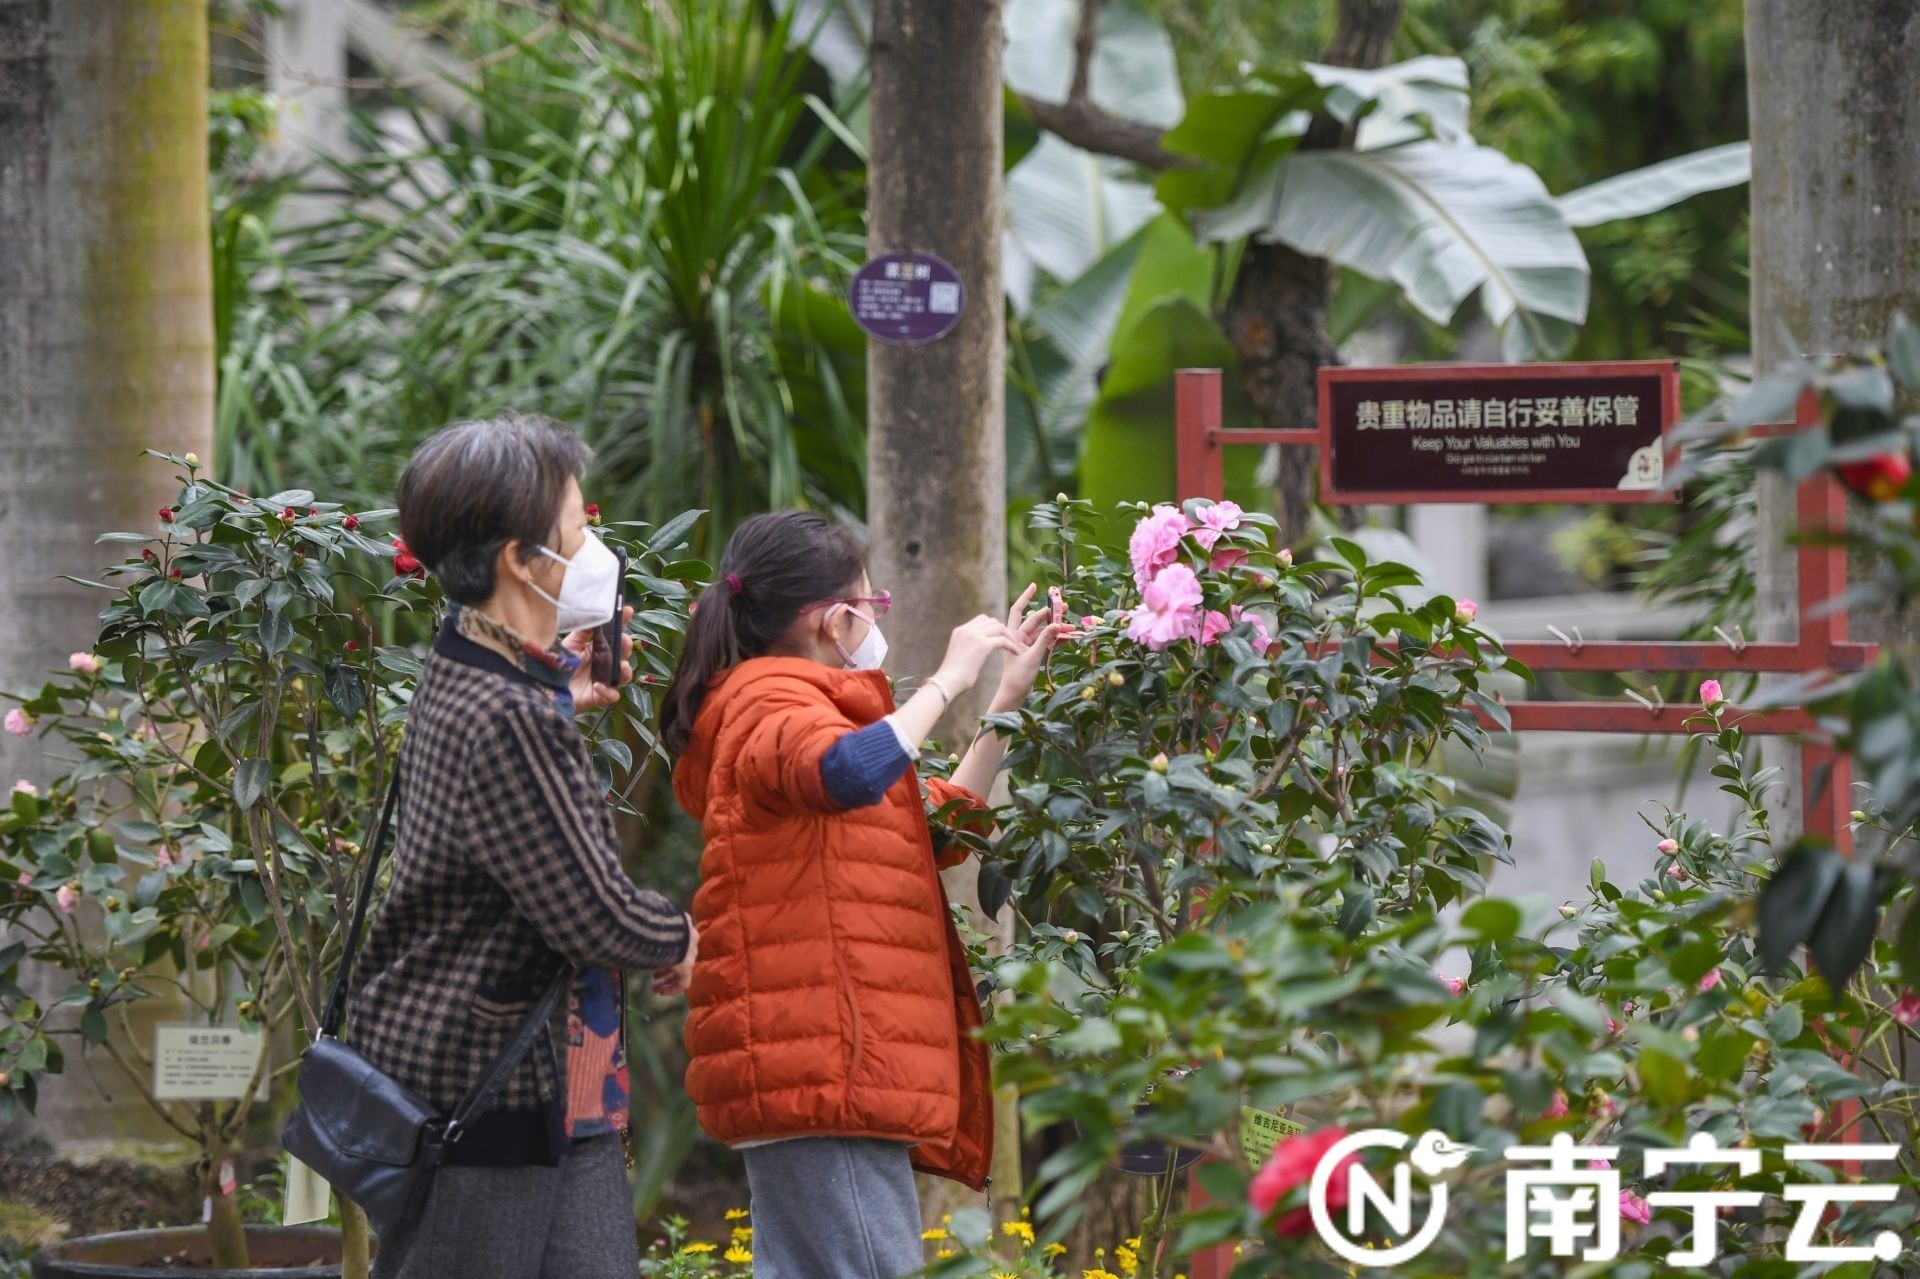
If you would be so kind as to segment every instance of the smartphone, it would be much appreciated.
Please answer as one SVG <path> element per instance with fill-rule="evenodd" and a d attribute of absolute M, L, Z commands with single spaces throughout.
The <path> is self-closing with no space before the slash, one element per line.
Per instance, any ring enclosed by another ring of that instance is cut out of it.
<path fill-rule="evenodd" d="M 618 565 L 611 619 L 595 631 L 591 653 L 592 677 L 595 682 L 611 687 L 618 687 L 621 656 L 621 640 L 623 628 L 624 593 L 629 557 L 624 549 L 615 548 Z"/>

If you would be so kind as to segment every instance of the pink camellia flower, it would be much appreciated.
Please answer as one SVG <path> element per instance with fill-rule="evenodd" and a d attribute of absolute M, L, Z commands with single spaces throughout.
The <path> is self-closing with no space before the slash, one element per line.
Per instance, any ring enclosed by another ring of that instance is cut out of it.
<path fill-rule="evenodd" d="M 1231 569 L 1248 559 L 1248 553 L 1241 549 L 1228 547 L 1214 552 L 1210 560 L 1210 567 L 1215 571 L 1225 571 Z"/>
<path fill-rule="evenodd" d="M 1897 1001 L 1891 1006 L 1890 1013 L 1894 1020 L 1903 1026 L 1912 1026 L 1920 1021 L 1920 996 L 1911 990 L 1905 990 Z"/>
<path fill-rule="evenodd" d="M 1568 1099 L 1564 1091 L 1557 1089 L 1551 1103 L 1542 1115 L 1542 1119 L 1553 1120 L 1567 1118 L 1570 1114 Z"/>
<path fill-rule="evenodd" d="M 39 791 L 36 785 L 27 779 L 18 779 L 12 787 L 12 793 L 26 795 L 32 797 L 38 797 Z"/>
<path fill-rule="evenodd" d="M 1668 877 L 1677 881 L 1685 881 L 1688 877 L 1685 868 L 1676 862 L 1668 866 L 1666 873 Z"/>
<path fill-rule="evenodd" d="M 1200 509 L 1198 513 L 1200 524 L 1193 530 L 1196 542 L 1204 551 L 1212 551 L 1220 536 L 1238 527 L 1244 513 L 1241 507 L 1230 501 L 1220 501 Z"/>
<path fill-rule="evenodd" d="M 73 913 L 77 907 L 80 897 L 79 892 L 72 883 L 61 884 L 55 895 L 58 908 L 64 913 Z"/>
<path fill-rule="evenodd" d="M 1478 606 L 1474 600 L 1464 598 L 1456 602 L 1454 620 L 1461 625 L 1471 624 L 1477 615 Z"/>
<path fill-rule="evenodd" d="M 1277 554 L 1276 559 L 1279 566 L 1283 569 L 1292 567 L 1293 561 L 1293 554 L 1290 548 L 1282 548 Z"/>
<path fill-rule="evenodd" d="M 1615 1019 L 1610 1013 L 1605 1016 L 1605 1023 L 1607 1031 L 1611 1034 L 1616 1034 L 1624 1029 L 1624 1023 Z"/>
<path fill-rule="evenodd" d="M 16 736 L 24 737 L 31 733 L 35 720 L 21 708 L 15 707 L 7 712 L 4 721 L 6 731 Z"/>
<path fill-rule="evenodd" d="M 1447 988 L 1451 996 L 1458 997 L 1464 993 L 1467 987 L 1467 983 L 1465 979 L 1435 971 L 1432 975 Z"/>
<path fill-rule="evenodd" d="M 92 653 L 83 651 L 76 651 L 69 656 L 69 667 L 74 671 L 87 674 L 97 673 L 100 669 L 100 664 L 98 660 Z"/>
<path fill-rule="evenodd" d="M 1318 1167 L 1331 1149 L 1347 1135 L 1343 1129 L 1329 1127 L 1290 1137 L 1276 1144 L 1270 1158 L 1251 1182 L 1248 1201 L 1262 1218 L 1268 1217 L 1290 1192 L 1309 1185 Z M 1343 1157 L 1327 1185 L 1326 1206 L 1330 1214 L 1347 1205 L 1349 1186 L 1348 1168 L 1358 1162 L 1357 1152 Z M 1306 1235 L 1312 1228 L 1311 1210 L 1303 1206 L 1282 1214 L 1273 1226 L 1280 1237 L 1296 1238 Z"/>
<path fill-rule="evenodd" d="M 1660 840 L 1656 847 L 1658 852 L 1663 855 L 1670 856 L 1676 854 L 1679 850 L 1679 845 L 1677 841 L 1671 838 Z"/>
<path fill-rule="evenodd" d="M 1260 616 L 1246 611 L 1239 605 L 1233 605 L 1228 613 L 1224 614 L 1216 610 L 1207 610 L 1203 616 L 1200 637 L 1203 645 L 1211 645 L 1217 642 L 1220 636 L 1242 621 L 1248 622 L 1254 633 L 1250 643 L 1256 653 L 1264 656 L 1272 645 L 1272 640 Z"/>
<path fill-rule="evenodd" d="M 171 846 L 163 844 L 157 851 L 156 860 L 159 866 L 166 867 L 173 865 L 176 859 Z"/>
<path fill-rule="evenodd" d="M 1193 528 L 1182 512 L 1174 506 L 1162 504 L 1138 522 L 1129 542 L 1130 559 L 1134 570 L 1136 586 L 1144 592 L 1161 570 L 1170 565 L 1178 558 L 1181 540 Z"/>
<path fill-rule="evenodd" d="M 1708 972 L 1698 983 L 1699 992 L 1705 992 L 1713 990 L 1721 984 L 1722 977 L 1720 969 L 1716 967 Z"/>
<path fill-rule="evenodd" d="M 1641 1224 L 1648 1224 L 1652 1221 L 1651 1207 L 1645 1199 L 1629 1191 L 1622 1191 L 1619 1197 L 1619 1214 L 1621 1218 Z"/>
<path fill-rule="evenodd" d="M 1703 706 L 1710 710 L 1724 701 L 1722 686 L 1718 680 L 1710 679 L 1702 682 L 1699 687 L 1699 695 Z"/>
<path fill-rule="evenodd" d="M 1145 586 L 1143 606 L 1129 613 L 1128 638 L 1146 644 L 1157 652 L 1178 639 L 1190 638 L 1197 634 L 1202 593 L 1198 580 L 1192 569 L 1182 564 L 1168 564 Z"/>
<path fill-rule="evenodd" d="M 1086 615 L 1081 618 L 1081 625 L 1083 629 L 1091 629 L 1096 628 L 1101 625 L 1101 618 L 1094 615 Z"/>
<path fill-rule="evenodd" d="M 1617 1106 L 1609 1094 L 1603 1090 L 1595 1092 L 1592 1109 L 1605 1116 L 1611 1117 L 1618 1113 Z"/>

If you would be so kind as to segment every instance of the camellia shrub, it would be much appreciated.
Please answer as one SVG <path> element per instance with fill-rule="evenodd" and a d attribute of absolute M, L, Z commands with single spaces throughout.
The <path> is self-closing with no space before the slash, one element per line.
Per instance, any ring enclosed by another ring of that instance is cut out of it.
<path fill-rule="evenodd" d="M 1395 1264 L 1404 1275 L 1649 1275 L 1685 1260 L 1696 1191 L 1743 1195 L 1722 1217 L 1716 1254 L 1694 1272 L 1735 1276 L 1896 1273 L 1871 1252 L 1914 1237 L 1914 1198 L 1868 1202 L 1863 1182 L 1913 1189 L 1913 1157 L 1905 1145 L 1879 1160 L 1915 1119 L 1904 1048 L 1920 1006 L 1889 944 L 1876 943 L 1866 972 L 1841 985 L 1790 955 L 1770 974 L 1755 953 L 1753 891 L 1773 864 L 1768 772 L 1749 766 L 1742 732 L 1711 682 L 1693 728 L 1738 811 L 1727 829 L 1664 811 L 1653 822 L 1661 873 L 1639 884 L 1617 884 L 1601 863 L 1561 901 L 1515 902 L 1488 895 L 1484 876 L 1507 842 L 1439 767 L 1442 741 L 1485 742 L 1478 714 L 1502 715 L 1484 686 L 1508 663 L 1462 602 L 1421 591 L 1412 572 L 1335 541 L 1336 558 L 1303 564 L 1265 546 L 1266 522 L 1232 509 L 1193 502 L 1143 517 L 1126 563 L 1076 546 L 1073 504 L 1042 510 L 1061 554 L 1058 584 L 1089 637 L 1053 659 L 1046 693 L 1010 716 L 1012 796 L 986 854 L 982 897 L 1014 904 L 1018 944 L 987 966 L 1001 1079 L 1019 1085 L 1027 1121 L 1073 1135 L 1035 1174 L 1031 1238 L 972 1221 L 936 1274 L 1060 1275 L 1055 1251 L 1086 1187 L 1122 1150 L 1166 1159 L 1138 1230 L 1091 1274 L 1173 1275 L 1204 1247 L 1236 1252 L 1235 1275 L 1342 1276 L 1366 1269 L 1365 1255 L 1409 1242 L 1376 1211 L 1347 1236 L 1348 1167 L 1358 1164 L 1392 1194 L 1396 1159 L 1411 1168 L 1408 1236 L 1435 1221 L 1418 1255 Z M 1304 1130 L 1255 1161 L 1239 1142 L 1245 1107 L 1281 1113 Z M 1698 1138 L 1741 1151 L 1744 1164 L 1654 1167 L 1646 1156 Z M 1326 1203 L 1351 1254 L 1324 1238 L 1307 1207 L 1315 1170 L 1328 1176 Z M 1385 1133 L 1406 1145 L 1330 1154 L 1346 1135 Z M 1204 1203 L 1187 1197 L 1180 1153 L 1200 1154 Z M 1797 1259 L 1807 1248 L 1867 1248 L 1866 1260 Z M 1801 1149 L 1865 1141 L 1854 1161 Z M 1559 1188 L 1527 1185 L 1559 1160 Z M 1530 1207 L 1511 1229 L 1510 1201 Z"/>
<path fill-rule="evenodd" d="M 99 641 L 5 715 L 7 731 L 39 737 L 63 769 L 46 787 L 17 782 L 0 817 L 0 918 L 12 943 L 0 952 L 0 1120 L 33 1108 L 48 1076 L 66 1073 L 72 1054 L 102 1053 L 119 1065 L 159 1119 L 200 1151 L 217 1267 L 245 1267 L 245 1237 L 228 1167 L 256 1105 L 297 1068 L 297 1056 L 270 1048 L 305 1043 L 318 1024 L 369 839 L 390 774 L 422 653 L 443 608 L 436 589 L 390 529 L 393 511 L 350 512 L 299 490 L 258 498 L 211 481 L 191 457 L 165 459 L 180 471 L 181 493 L 146 532 L 108 533 L 101 540 L 132 552 L 92 584 L 105 598 Z M 653 751 L 654 698 L 667 675 L 665 638 L 680 630 L 701 565 L 668 560 L 698 518 L 696 511 L 654 531 L 628 525 L 608 532 L 631 541 L 636 680 L 620 706 L 583 722 L 612 800 Z M 153 1063 L 128 1014 L 139 1000 L 174 1000 L 184 1021 L 262 1036 L 270 1047 L 239 1100 L 182 1102 L 155 1098 Z M 18 966 L 28 958 L 64 971 L 71 983 L 51 1002 L 31 1000 L 18 983 Z M 364 1268 L 364 1225 L 348 1211 L 349 1254 Z"/>

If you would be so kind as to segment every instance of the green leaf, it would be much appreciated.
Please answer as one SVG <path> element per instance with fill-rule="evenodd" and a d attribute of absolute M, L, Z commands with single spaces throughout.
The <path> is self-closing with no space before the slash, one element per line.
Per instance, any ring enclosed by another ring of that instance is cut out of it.
<path fill-rule="evenodd" d="M 1841 872 L 1842 859 L 1835 850 L 1804 842 L 1794 845 L 1763 890 L 1758 904 L 1758 952 L 1767 970 L 1778 973 L 1784 970 L 1795 949 L 1812 931 Z"/>
<path fill-rule="evenodd" d="M 664 555 L 681 546 L 686 540 L 687 536 L 707 512 L 696 509 L 684 511 L 672 518 L 653 533 L 646 544 L 647 552 L 657 556 Z"/>
<path fill-rule="evenodd" d="M 344 718 L 351 720 L 357 717 L 366 704 L 366 688 L 359 669 L 337 659 L 326 666 L 323 678 L 323 689 L 328 700 Z"/>
<path fill-rule="evenodd" d="M 1536 173 L 1490 147 L 1416 142 L 1369 152 L 1300 152 L 1268 165 L 1285 165 L 1284 183 L 1276 172 L 1263 179 L 1273 196 L 1260 208 L 1228 206 L 1201 223 L 1208 239 L 1236 239 L 1249 233 L 1399 285 L 1413 307 L 1436 324 L 1448 325 L 1467 296 L 1479 289 L 1487 316 L 1498 328 L 1516 322 L 1523 352 L 1533 359 L 1561 353 L 1572 336 L 1569 326 L 1585 320 L 1590 273 L 1581 245 Z M 1255 173 L 1246 185 L 1255 190 L 1263 176 Z"/>
<path fill-rule="evenodd" d="M 242 761 L 236 773 L 233 789 L 235 801 L 242 811 L 252 809 L 265 794 L 272 777 L 272 768 L 269 760 L 260 758 L 249 758 Z"/>
<path fill-rule="evenodd" d="M 1476 902 L 1461 914 L 1461 924 L 1476 935 L 1495 941 L 1509 940 L 1518 934 L 1524 921 L 1521 911 L 1513 902 L 1489 897 Z"/>
<path fill-rule="evenodd" d="M 1558 204 L 1568 224 L 1579 229 L 1617 220 L 1645 216 L 1699 194 L 1747 183 L 1751 172 L 1751 144 L 1743 141 L 1694 152 L 1615 176 L 1558 197 Z"/>
<path fill-rule="evenodd" d="M 1676 1107 L 1687 1103 L 1692 1095 L 1685 1063 L 1656 1048 L 1644 1047 L 1638 1056 L 1636 1066 L 1642 1083 L 1652 1097 L 1665 1106 Z"/>
<path fill-rule="evenodd" d="M 1910 989 L 1920 989 L 1920 900 L 1916 900 L 1904 914 L 1895 939 L 1896 953 L 1900 964 L 1902 983 Z"/>
<path fill-rule="evenodd" d="M 1835 991 L 1844 987 L 1872 951 L 1880 904 L 1875 889 L 1873 865 L 1865 860 L 1845 860 L 1810 938 L 1809 947 L 1816 967 Z"/>
<path fill-rule="evenodd" d="M 105 1042 L 108 1034 L 108 1024 L 102 1009 L 97 1006 L 89 1006 L 82 1014 L 80 1026 L 86 1043 L 94 1047 Z"/>

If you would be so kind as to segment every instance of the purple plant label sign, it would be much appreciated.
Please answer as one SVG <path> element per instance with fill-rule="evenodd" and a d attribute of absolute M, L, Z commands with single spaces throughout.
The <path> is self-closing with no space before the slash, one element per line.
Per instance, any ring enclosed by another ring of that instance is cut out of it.
<path fill-rule="evenodd" d="M 854 319 L 872 338 L 890 344 L 914 345 L 932 342 L 944 337 L 956 325 L 965 306 L 965 289 L 957 273 L 948 263 L 930 253 L 889 253 L 865 263 L 850 283 L 848 301 Z"/>

